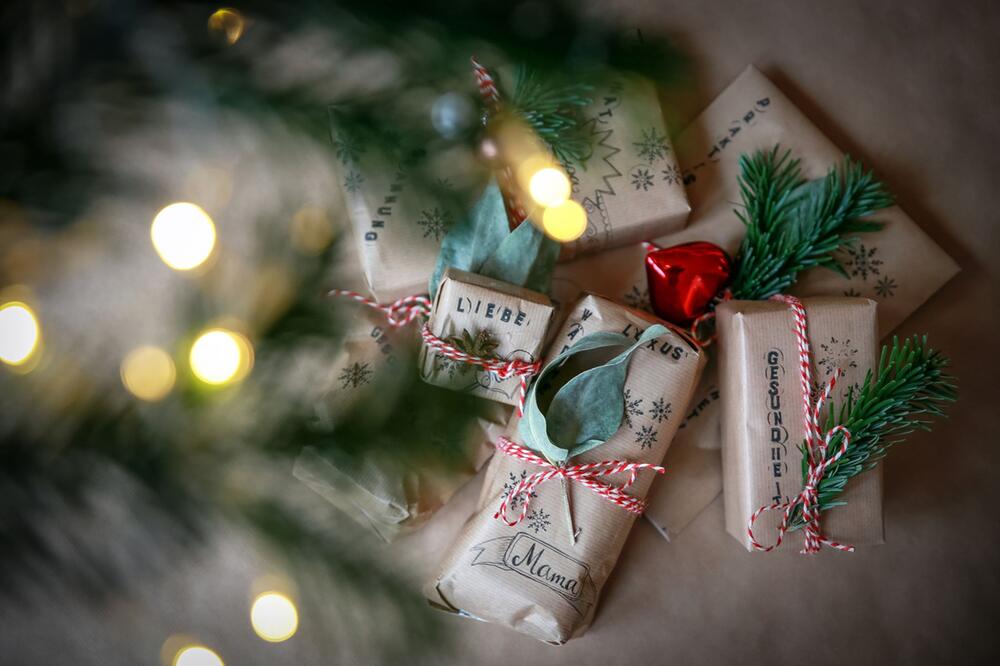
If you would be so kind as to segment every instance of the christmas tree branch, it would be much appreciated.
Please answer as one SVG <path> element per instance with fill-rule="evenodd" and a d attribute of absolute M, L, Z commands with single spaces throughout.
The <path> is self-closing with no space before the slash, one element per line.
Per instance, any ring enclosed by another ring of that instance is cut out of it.
<path fill-rule="evenodd" d="M 565 164 L 584 164 L 593 149 L 589 134 L 585 129 L 580 110 L 591 103 L 592 86 L 579 83 L 560 84 L 549 80 L 543 80 L 534 70 L 522 65 L 515 70 L 513 93 L 510 98 L 511 105 L 549 146 L 558 160 Z"/>
<path fill-rule="evenodd" d="M 848 157 L 840 167 L 831 168 L 824 178 L 814 181 L 802 179 L 799 160 L 790 159 L 789 151 L 782 152 L 777 146 L 770 150 L 741 156 L 739 182 L 743 208 L 735 213 L 748 229 L 738 256 L 731 289 L 734 299 L 761 300 L 783 291 L 793 284 L 801 271 L 814 266 L 822 266 L 844 273 L 834 255 L 852 233 L 880 230 L 881 223 L 859 219 L 892 204 L 892 198 L 870 172 Z"/>
<path fill-rule="evenodd" d="M 891 346 L 883 346 L 877 372 L 869 371 L 861 388 L 855 396 L 853 389 L 839 409 L 830 402 L 826 427 L 830 429 L 841 423 L 851 433 L 850 442 L 844 455 L 827 470 L 819 485 L 819 503 L 821 511 L 846 503 L 839 498 L 850 479 L 875 467 L 891 447 L 916 430 L 930 431 L 932 417 L 943 417 L 945 405 L 955 401 L 957 394 L 955 379 L 943 371 L 949 360 L 938 351 L 928 347 L 925 339 L 914 336 L 901 342 L 894 338 Z M 837 434 L 831 441 L 826 454 L 828 460 L 833 458 L 840 448 L 842 435 Z M 804 526 L 801 514 L 797 509 L 791 522 L 792 529 Z M 803 480 L 808 475 L 808 460 L 803 447 Z"/>

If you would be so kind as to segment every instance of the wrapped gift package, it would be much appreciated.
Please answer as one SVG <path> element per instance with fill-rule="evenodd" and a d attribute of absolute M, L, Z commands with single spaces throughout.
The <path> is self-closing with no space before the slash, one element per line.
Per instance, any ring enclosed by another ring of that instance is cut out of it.
<path fill-rule="evenodd" d="M 484 349 L 464 350 L 477 356 L 534 362 L 540 358 L 549 325 L 554 309 L 548 297 L 543 294 L 469 272 L 449 268 L 445 272 L 437 292 L 428 326 L 434 335 L 445 340 L 464 337 L 472 341 L 485 340 L 488 347 Z M 424 344 L 419 361 L 422 378 L 429 383 L 465 392 L 511 405 L 518 403 L 520 393 L 520 377 L 514 376 L 500 380 L 492 373 L 476 366 L 442 355 Z"/>
<path fill-rule="evenodd" d="M 561 257 L 565 259 L 635 243 L 682 229 L 690 210 L 682 181 L 680 168 L 666 129 L 655 89 L 647 80 L 623 78 L 592 94 L 593 103 L 584 109 L 592 151 L 584 165 L 565 165 L 573 185 L 572 198 L 582 205 L 587 214 L 587 229 L 580 238 L 564 245 Z"/>
<path fill-rule="evenodd" d="M 513 528 L 493 517 L 500 504 L 523 479 L 540 470 L 530 463 L 497 452 L 487 468 L 478 507 L 446 554 L 439 573 L 426 590 L 433 605 L 445 610 L 503 625 L 541 640 L 559 644 L 583 633 L 592 621 L 600 592 L 615 564 L 637 515 L 575 483 L 548 482 L 533 490 L 525 518 Z M 620 427 L 604 444 L 572 458 L 572 465 L 611 459 L 660 464 L 687 409 L 705 361 L 699 349 L 683 335 L 669 329 L 638 348 L 629 359 L 624 387 L 624 417 Z M 547 356 L 550 360 L 590 333 L 608 331 L 637 339 L 650 325 L 662 322 L 651 316 L 589 294 L 578 303 L 554 340 Z M 640 499 L 645 497 L 655 474 L 641 473 L 626 492 Z M 506 436 L 516 441 L 519 421 L 514 417 Z M 576 539 L 571 534 L 565 506 L 569 505 Z"/>
<path fill-rule="evenodd" d="M 730 301 L 719 306 L 717 318 L 726 530 L 749 550 L 752 546 L 747 530 L 750 517 L 761 507 L 794 499 L 803 490 L 802 446 L 805 436 L 802 389 L 799 374 L 799 354 L 792 312 L 785 303 L 770 301 Z M 879 349 L 875 303 L 869 299 L 838 297 L 803 298 L 812 357 L 813 394 L 819 394 L 838 371 L 843 371 L 830 398 L 839 406 L 852 390 L 859 390 L 867 373 L 875 368 Z M 822 533 L 835 541 L 857 545 L 883 543 L 881 465 L 850 480 L 837 501 L 846 503 L 822 513 Z M 782 511 L 764 512 L 753 527 L 758 542 L 772 544 Z M 795 552 L 801 547 L 792 532 L 777 550 Z M 819 421 L 824 423 L 825 409 Z"/>

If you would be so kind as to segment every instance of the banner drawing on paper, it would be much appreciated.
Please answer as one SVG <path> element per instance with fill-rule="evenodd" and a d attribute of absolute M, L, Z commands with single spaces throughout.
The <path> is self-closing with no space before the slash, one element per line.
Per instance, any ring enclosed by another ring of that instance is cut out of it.
<path fill-rule="evenodd" d="M 519 532 L 512 537 L 499 537 L 485 541 L 470 548 L 475 555 L 470 566 L 492 566 L 502 570 L 515 572 L 528 579 L 555 592 L 565 599 L 574 610 L 583 615 L 596 599 L 596 588 L 587 565 L 531 535 L 526 532 Z"/>

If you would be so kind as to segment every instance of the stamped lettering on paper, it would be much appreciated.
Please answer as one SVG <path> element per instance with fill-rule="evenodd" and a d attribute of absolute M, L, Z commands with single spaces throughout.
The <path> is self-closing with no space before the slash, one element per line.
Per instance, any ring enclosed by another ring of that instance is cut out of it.
<path fill-rule="evenodd" d="M 475 554 L 470 566 L 489 566 L 516 573 L 538 585 L 547 588 L 562 597 L 581 615 L 595 602 L 596 590 L 587 565 L 527 532 L 518 532 L 512 537 L 501 537 L 488 540 L 474 546 L 469 551 Z"/>
<path fill-rule="evenodd" d="M 784 359 L 781 349 L 773 348 L 765 353 L 765 377 L 767 384 L 765 399 L 769 439 L 769 447 L 768 472 L 774 483 L 774 494 L 771 499 L 776 502 L 786 501 L 787 497 L 783 494 L 781 482 L 788 473 L 788 431 L 784 424 L 785 419 L 782 382 L 785 376 Z"/>

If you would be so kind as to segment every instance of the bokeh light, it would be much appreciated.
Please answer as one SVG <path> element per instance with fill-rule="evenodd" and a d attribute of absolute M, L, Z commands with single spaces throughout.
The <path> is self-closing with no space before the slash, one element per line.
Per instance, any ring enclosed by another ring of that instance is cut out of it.
<path fill-rule="evenodd" d="M 529 185 L 529 192 L 532 198 L 537 203 L 548 208 L 559 206 L 569 199 L 571 192 L 571 185 L 569 179 L 562 170 L 551 166 L 537 170 L 530 178 Z"/>
<path fill-rule="evenodd" d="M 0 360 L 11 366 L 20 366 L 28 362 L 33 357 L 39 346 L 41 335 L 40 325 L 36 316 L 30 307 L 21 301 L 12 301 L 0 305 Z"/>
<path fill-rule="evenodd" d="M 208 21 L 208 27 L 210 32 L 221 36 L 230 45 L 235 44 L 240 38 L 244 31 L 246 22 L 242 15 L 237 10 L 230 8 L 221 8 L 211 14 Z"/>
<path fill-rule="evenodd" d="M 218 654 L 205 646 L 195 645 L 185 647 L 178 651 L 172 663 L 172 666 L 224 666 L 224 662 Z"/>
<path fill-rule="evenodd" d="M 318 255 L 330 245 L 334 236 L 333 226 L 325 210 L 316 207 L 306 206 L 297 211 L 294 215 L 292 221 L 292 243 L 297 250 L 307 255 Z"/>
<path fill-rule="evenodd" d="M 182 202 L 168 205 L 155 216 L 151 228 L 151 237 L 154 248 L 165 263 L 175 270 L 190 270 L 200 265 L 210 256 L 215 245 L 216 235 L 214 223 L 207 213 L 196 204 Z"/>
<path fill-rule="evenodd" d="M 253 351 L 249 341 L 242 335 L 226 329 L 216 328 L 204 332 L 195 340 L 190 352 L 190 362 L 191 368 L 196 377 L 207 384 L 221 385 L 237 381 L 243 378 L 252 367 Z"/>
<path fill-rule="evenodd" d="M 165 397 L 173 387 L 176 377 L 176 370 L 173 361 L 167 352 L 157 347 L 151 346 L 142 346 L 131 351 L 122 362 L 120 370 L 122 381 L 127 390 L 140 399 L 148 401 L 156 401 Z"/>
<path fill-rule="evenodd" d="M 548 208 L 544 211 L 542 220 L 544 232 L 554 239 L 561 242 L 569 242 L 577 239 L 583 234 L 587 226 L 587 219 L 586 212 L 580 204 L 572 200 L 566 200 L 560 205 Z"/>
<path fill-rule="evenodd" d="M 298 614 L 295 604 L 286 596 L 280 593 L 271 591 L 263 593 L 257 596 L 251 606 L 251 623 L 254 630 L 260 638 L 270 642 L 280 642 L 289 639 L 296 633 L 298 625 Z"/>

